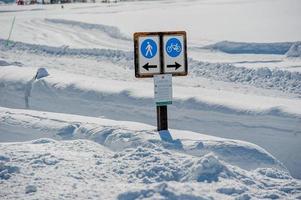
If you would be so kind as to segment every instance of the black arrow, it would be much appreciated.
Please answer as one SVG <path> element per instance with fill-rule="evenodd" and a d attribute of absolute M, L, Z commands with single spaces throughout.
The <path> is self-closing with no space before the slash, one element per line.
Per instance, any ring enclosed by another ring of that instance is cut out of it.
<path fill-rule="evenodd" d="M 157 68 L 157 65 L 150 65 L 149 63 L 145 63 L 147 64 L 143 65 L 143 68 L 148 71 L 149 71 L 150 68 Z"/>
<path fill-rule="evenodd" d="M 174 65 L 167 65 L 167 68 L 175 68 L 175 70 L 176 70 L 181 67 L 181 64 L 180 64 L 176 62 L 175 63 Z"/>

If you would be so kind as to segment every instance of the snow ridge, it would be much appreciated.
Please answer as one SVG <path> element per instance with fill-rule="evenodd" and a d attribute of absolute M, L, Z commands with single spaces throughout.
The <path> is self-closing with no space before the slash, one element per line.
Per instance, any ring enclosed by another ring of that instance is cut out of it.
<path fill-rule="evenodd" d="M 301 94 L 301 73 L 297 72 L 292 72 L 284 70 L 274 69 L 270 69 L 266 67 L 263 68 L 253 69 L 242 67 L 236 67 L 232 64 L 220 63 L 212 63 L 196 61 L 190 59 L 189 65 L 191 73 L 195 76 L 210 78 L 215 80 L 219 80 L 229 82 L 242 83 L 248 85 L 252 85 L 256 87 L 268 89 L 274 89 L 286 92 Z"/>
<path fill-rule="evenodd" d="M 300 57 L 301 59 L 301 42 L 297 42 L 293 44 L 287 52 L 286 55 L 288 57 Z"/>
<path fill-rule="evenodd" d="M 113 151 L 103 146 L 88 140 L 58 141 L 35 141 L 20 143 L 0 143 L 0 149 L 7 159 L 2 162 L 4 168 L 0 168 L 1 172 L 6 173 L 6 178 L 1 180 L 5 189 L 0 191 L 0 197 L 17 197 L 21 198 L 26 194 L 30 193 L 38 198 L 49 197 L 64 199 L 81 198 L 96 194 L 108 195 L 104 184 L 114 188 L 113 196 L 104 196 L 100 199 L 121 199 L 125 200 L 134 199 L 208 199 L 241 198 L 245 197 L 259 199 L 274 197 L 287 199 L 300 197 L 300 182 L 294 179 L 284 170 L 273 168 L 259 168 L 255 170 L 247 171 L 223 161 L 216 154 L 208 152 L 204 155 L 192 156 L 185 153 L 167 149 L 160 145 L 160 141 L 151 136 L 152 140 L 144 141 L 141 145 L 127 146 L 117 151 Z M 127 139 L 133 138 L 116 137 L 115 142 L 127 143 Z M 116 130 L 111 134 L 122 136 L 121 132 Z M 80 188 L 89 188 L 89 192 L 83 192 Z M 138 134 L 131 131 L 127 131 L 133 136 Z M 211 191 L 203 190 L 210 185 Z M 140 131 L 139 138 L 145 134 Z M 51 190 L 46 186 L 52 185 Z M 65 191 L 73 191 L 70 194 Z M 10 171 L 6 169 L 15 169 Z"/>
<path fill-rule="evenodd" d="M 79 27 L 85 30 L 90 29 L 98 30 L 105 33 L 111 37 L 117 39 L 125 40 L 130 41 L 131 39 L 120 32 L 120 31 L 117 27 L 99 24 L 93 24 L 76 21 L 71 20 L 59 19 L 47 19 L 46 17 L 45 21 L 48 22 L 52 23 L 65 25 L 75 27 Z"/>
<path fill-rule="evenodd" d="M 284 55 L 290 48 L 294 43 L 292 42 L 287 42 L 267 43 L 254 43 L 240 42 L 226 41 L 222 41 L 211 45 L 209 45 L 202 47 L 202 49 L 206 49 L 222 51 L 223 52 L 233 54 L 279 54 Z"/>
<path fill-rule="evenodd" d="M 0 39 L 0 49 L 1 51 L 5 51 L 9 50 L 18 52 L 19 51 L 24 51 L 29 53 L 36 54 L 52 56 L 71 56 L 84 57 L 86 56 L 95 57 L 96 59 L 109 60 L 114 63 L 118 62 L 122 60 L 127 60 L 125 61 L 133 60 L 133 56 L 132 52 L 122 51 L 123 50 L 101 49 L 82 49 L 70 48 L 67 46 L 58 47 L 54 47 L 43 45 L 31 44 L 20 42 L 15 42 L 14 40 L 13 44 L 6 46 L 6 40 L 2 39 Z"/>

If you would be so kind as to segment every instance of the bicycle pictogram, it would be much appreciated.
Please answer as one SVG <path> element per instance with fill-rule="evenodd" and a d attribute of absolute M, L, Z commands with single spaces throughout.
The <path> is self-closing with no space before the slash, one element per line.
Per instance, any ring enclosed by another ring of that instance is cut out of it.
<path fill-rule="evenodd" d="M 173 51 L 180 52 L 181 52 L 181 47 L 178 43 L 176 44 L 171 43 L 170 46 L 167 47 L 167 52 L 170 53 Z"/>
<path fill-rule="evenodd" d="M 176 57 L 179 56 L 182 51 L 182 45 L 180 41 L 176 38 L 172 38 L 168 40 L 166 44 L 166 51 L 168 55 L 172 57 Z"/>

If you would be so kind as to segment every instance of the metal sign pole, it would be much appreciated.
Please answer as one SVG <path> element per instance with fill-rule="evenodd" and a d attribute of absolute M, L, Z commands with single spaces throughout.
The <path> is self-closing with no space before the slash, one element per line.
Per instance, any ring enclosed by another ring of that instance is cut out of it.
<path fill-rule="evenodd" d="M 166 105 L 164 106 L 157 106 L 157 130 L 159 131 L 164 130 L 168 130 L 168 120 L 167 107 Z"/>

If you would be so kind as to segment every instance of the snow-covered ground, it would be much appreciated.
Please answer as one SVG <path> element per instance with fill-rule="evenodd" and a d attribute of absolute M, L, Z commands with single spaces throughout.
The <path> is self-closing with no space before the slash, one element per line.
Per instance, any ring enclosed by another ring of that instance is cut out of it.
<path fill-rule="evenodd" d="M 66 4 L 63 9 L 58 5 L 36 5 L 26 6 L 2 5 L 0 9 L 0 199 L 194 199 L 301 199 L 301 182 L 297 178 L 301 178 L 301 48 L 301 12 L 301 2 L 297 0 L 257 1 L 246 0 L 182 1 L 128 1 L 115 4 Z M 185 77 L 173 77 L 174 102 L 169 108 L 169 122 L 171 138 L 165 133 L 160 136 L 155 130 L 156 121 L 152 79 L 136 79 L 134 75 L 132 34 L 137 31 L 163 31 L 168 30 L 185 30 L 188 34 L 189 75 Z M 25 97 L 31 87 L 30 82 L 39 67 L 45 67 L 51 75 L 33 82 L 29 99 L 29 109 L 25 109 Z M 16 20 L 10 43 L 5 42 L 14 16 Z"/>
<path fill-rule="evenodd" d="M 116 121 L 99 118 L 5 108 L 0 108 L 1 112 L 0 118 L 4 128 L 13 131 L 8 133 L 8 137 L 15 136 L 12 140 L 35 139 L 27 142 L 0 143 L 1 172 L 0 177 L 1 189 L 0 198 L 5 199 L 24 199 L 29 198 L 48 199 L 84 199 L 88 198 L 101 199 L 201 199 L 251 199 L 277 198 L 288 199 L 300 198 L 301 190 L 301 182 L 291 177 L 284 166 L 271 155 L 260 147 L 246 142 L 223 139 L 187 131 L 171 130 L 173 140 L 167 137 L 166 133 L 162 133 L 161 140 L 154 127 L 139 123 Z M 57 139 L 56 140 L 42 138 L 44 137 Z M 71 141 L 56 141 L 75 139 Z"/>

